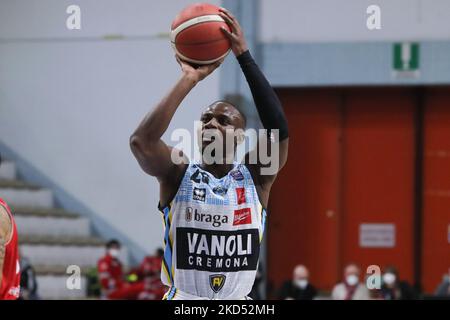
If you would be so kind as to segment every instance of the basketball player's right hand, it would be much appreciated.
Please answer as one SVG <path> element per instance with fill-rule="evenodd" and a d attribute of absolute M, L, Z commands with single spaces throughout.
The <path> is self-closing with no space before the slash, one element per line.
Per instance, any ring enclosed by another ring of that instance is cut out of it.
<path fill-rule="evenodd" d="M 197 83 L 203 80 L 204 79 L 220 66 L 224 60 L 225 59 L 222 59 L 212 64 L 204 65 L 196 67 L 193 66 L 187 62 L 183 60 L 177 55 L 176 54 L 176 59 L 180 66 L 184 76 L 195 83 Z"/>

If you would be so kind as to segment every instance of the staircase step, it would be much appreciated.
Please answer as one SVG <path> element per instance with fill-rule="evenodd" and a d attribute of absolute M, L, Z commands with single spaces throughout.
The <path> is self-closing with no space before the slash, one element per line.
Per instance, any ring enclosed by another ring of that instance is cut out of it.
<path fill-rule="evenodd" d="M 53 196 L 51 191 L 47 189 L 38 187 L 34 185 L 28 184 L 22 181 L 18 180 L 10 180 L 0 179 L 0 195 L 8 204 L 12 206 L 37 207 L 46 207 L 48 208 L 53 207 Z"/>
<path fill-rule="evenodd" d="M 81 284 L 80 289 L 71 290 L 67 288 L 68 275 L 37 275 L 36 279 L 38 284 L 38 292 L 39 296 L 43 299 L 81 299 L 87 297 L 87 280 L 85 276 L 81 276 Z"/>
<path fill-rule="evenodd" d="M 41 239 L 45 241 L 38 241 L 36 236 L 31 242 L 26 236 L 22 238 L 19 234 L 19 241 L 22 255 L 28 259 L 32 265 L 50 266 L 63 266 L 76 265 L 82 268 L 85 267 L 95 267 L 98 261 L 105 253 L 105 249 L 98 239 L 93 241 L 98 244 L 87 244 L 85 240 L 71 241 L 68 240 L 64 241 L 59 240 L 55 241 L 47 241 L 50 239 Z M 120 258 L 125 267 L 128 266 L 128 254 L 126 248 L 122 248 Z"/>
<path fill-rule="evenodd" d="M 46 189 L 36 190 L 26 190 L 8 189 L 4 189 L 0 188 L 0 192 L 1 196 L 8 204 L 24 206 L 49 207 L 53 207 L 53 196 L 51 191 Z"/>
<path fill-rule="evenodd" d="M 67 273 L 67 266 L 61 265 L 34 265 L 33 267 L 37 275 L 41 275 L 41 276 L 45 275 L 62 276 L 66 276 L 66 277 L 72 273 Z M 97 270 L 95 266 L 82 266 L 84 267 L 80 267 L 82 275 L 86 275 L 93 270 Z"/>
<path fill-rule="evenodd" d="M 95 266 L 99 258 L 104 255 L 105 249 L 101 246 L 78 246 L 56 245 L 34 244 L 21 244 L 21 254 L 29 259 L 32 264 L 45 265 L 63 265 L 67 266 L 72 265 L 76 265 L 80 267 L 86 267 Z"/>
<path fill-rule="evenodd" d="M 79 218 L 54 217 L 50 216 L 35 216 L 19 215 L 15 214 L 15 219 L 20 237 L 22 242 L 23 237 L 30 236 L 47 236 L 56 237 L 60 236 L 71 237 L 75 236 L 78 237 L 87 237 L 91 236 L 90 221 L 86 218 L 77 217 Z"/>
<path fill-rule="evenodd" d="M 53 246 L 51 245 L 60 246 L 77 246 L 81 247 L 86 246 L 97 246 L 104 247 L 105 241 L 99 238 L 95 237 L 88 237 L 66 236 L 61 236 L 39 235 L 19 235 L 19 240 L 20 244 L 27 245 L 42 245 Z"/>
<path fill-rule="evenodd" d="M 39 186 L 25 182 L 21 180 L 9 179 L 0 179 L 0 188 L 3 189 L 9 189 L 34 190 L 38 190 L 42 188 Z"/>
<path fill-rule="evenodd" d="M 16 166 L 14 162 L 8 161 L 2 161 L 0 167 L 0 179 L 14 180 L 16 177 Z"/>
<path fill-rule="evenodd" d="M 50 217 L 59 218 L 72 219 L 76 219 L 80 218 L 80 215 L 75 213 L 69 212 L 63 209 L 59 208 L 50 208 L 34 207 L 30 207 L 10 206 L 12 211 L 15 216 L 34 217 Z"/>

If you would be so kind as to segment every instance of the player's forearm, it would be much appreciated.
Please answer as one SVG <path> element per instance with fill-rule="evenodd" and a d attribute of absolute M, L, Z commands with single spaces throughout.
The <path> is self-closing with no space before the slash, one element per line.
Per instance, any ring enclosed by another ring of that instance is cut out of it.
<path fill-rule="evenodd" d="M 172 89 L 158 104 L 152 111 L 147 114 L 134 133 L 132 137 L 149 144 L 158 142 L 167 129 L 177 109 L 183 100 L 187 95 L 195 86 L 197 82 L 189 77 L 190 76 L 183 75 Z"/>
<path fill-rule="evenodd" d="M 272 87 L 252 57 L 249 51 L 247 51 L 237 57 L 238 60 L 249 85 L 259 116 L 265 129 L 279 129 L 279 138 L 281 141 L 289 137 L 287 121 L 282 108 L 281 103 Z"/>

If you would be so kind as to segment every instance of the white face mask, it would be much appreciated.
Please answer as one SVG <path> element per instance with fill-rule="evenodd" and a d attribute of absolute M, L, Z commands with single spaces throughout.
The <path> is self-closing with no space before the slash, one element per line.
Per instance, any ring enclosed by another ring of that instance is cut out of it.
<path fill-rule="evenodd" d="M 395 283 L 396 279 L 396 276 L 394 274 L 390 273 L 387 273 L 383 275 L 383 280 L 387 285 L 391 285 Z"/>
<path fill-rule="evenodd" d="M 350 275 L 346 277 L 346 283 L 351 286 L 355 286 L 359 282 L 359 278 L 355 275 Z"/>
<path fill-rule="evenodd" d="M 109 249 L 108 252 L 109 255 L 115 258 L 116 258 L 120 255 L 120 251 L 117 249 Z"/>
<path fill-rule="evenodd" d="M 301 289 L 305 289 L 306 288 L 308 284 L 308 280 L 304 279 L 299 279 L 294 281 L 295 285 Z"/>

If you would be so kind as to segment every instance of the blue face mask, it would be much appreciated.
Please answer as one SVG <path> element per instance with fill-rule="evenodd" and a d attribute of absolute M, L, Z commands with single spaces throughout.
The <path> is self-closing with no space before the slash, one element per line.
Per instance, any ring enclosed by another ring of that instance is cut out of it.
<path fill-rule="evenodd" d="M 358 284 L 359 283 L 359 279 L 358 276 L 354 275 L 348 275 L 346 278 L 346 283 L 350 286 L 354 286 Z"/>
<path fill-rule="evenodd" d="M 294 282 L 297 287 L 301 289 L 305 289 L 306 288 L 308 284 L 308 280 L 304 279 L 297 279 L 299 280 L 295 280 Z"/>
<path fill-rule="evenodd" d="M 119 257 L 120 253 L 121 252 L 117 249 L 113 248 L 108 250 L 109 255 L 115 258 Z"/>
<path fill-rule="evenodd" d="M 391 273 L 387 273 L 383 275 L 383 280 L 385 284 L 390 285 L 394 284 L 396 280 L 396 278 L 395 274 Z"/>

